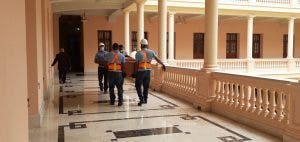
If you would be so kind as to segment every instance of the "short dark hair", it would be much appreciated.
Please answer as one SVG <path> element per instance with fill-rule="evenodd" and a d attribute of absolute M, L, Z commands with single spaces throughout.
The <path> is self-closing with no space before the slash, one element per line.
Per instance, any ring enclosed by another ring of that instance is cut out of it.
<path fill-rule="evenodd" d="M 114 51 L 115 50 L 118 50 L 119 49 L 119 45 L 116 43 L 114 43 L 112 47 Z"/>
<path fill-rule="evenodd" d="M 141 44 L 141 48 L 143 49 L 144 48 L 148 48 L 148 45 Z"/>
<path fill-rule="evenodd" d="M 119 46 L 119 49 L 123 49 L 124 47 L 121 43 Z"/>

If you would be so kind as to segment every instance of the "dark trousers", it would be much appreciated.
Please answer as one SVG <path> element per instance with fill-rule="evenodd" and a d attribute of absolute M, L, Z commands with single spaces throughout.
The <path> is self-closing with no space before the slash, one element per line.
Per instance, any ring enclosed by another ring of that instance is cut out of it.
<path fill-rule="evenodd" d="M 65 70 L 59 70 L 59 81 L 63 83 L 67 82 L 66 81 L 66 77 L 67 71 Z"/>
<path fill-rule="evenodd" d="M 100 90 L 103 91 L 103 88 L 105 92 L 106 91 L 108 90 L 108 75 L 107 75 L 108 73 L 107 69 L 103 67 L 98 67 L 98 78 Z M 104 79 L 104 84 L 103 82 Z"/>
<path fill-rule="evenodd" d="M 123 89 L 122 84 L 122 73 L 120 72 L 114 72 L 110 71 L 108 72 L 109 80 L 109 85 L 110 99 L 111 103 L 114 103 L 115 101 L 116 96 L 115 95 L 114 90 L 115 86 L 117 87 L 118 95 L 118 102 L 121 103 L 123 102 L 123 92 L 122 87 Z"/>
<path fill-rule="evenodd" d="M 141 102 L 147 102 L 148 96 L 148 92 L 149 88 L 150 80 L 151 71 L 150 70 L 146 70 L 144 71 L 138 71 L 136 75 L 135 88 L 136 86 L 137 93 L 139 98 Z M 142 90 L 142 85 L 143 87 L 143 93 Z"/>

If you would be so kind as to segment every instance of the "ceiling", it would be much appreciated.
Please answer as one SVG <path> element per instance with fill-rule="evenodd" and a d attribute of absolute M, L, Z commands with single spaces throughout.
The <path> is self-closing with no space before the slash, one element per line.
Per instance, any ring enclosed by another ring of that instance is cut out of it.
<path fill-rule="evenodd" d="M 88 15 L 99 15 L 108 16 L 112 14 L 116 11 L 127 7 L 132 4 L 134 4 L 134 0 L 49 0 L 52 4 L 53 10 L 53 12 L 58 14 L 75 15 L 79 15 L 85 12 L 87 16 Z"/>

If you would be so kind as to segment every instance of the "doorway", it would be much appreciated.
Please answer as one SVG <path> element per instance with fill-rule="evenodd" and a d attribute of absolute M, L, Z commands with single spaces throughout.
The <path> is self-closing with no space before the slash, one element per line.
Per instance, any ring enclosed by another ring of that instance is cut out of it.
<path fill-rule="evenodd" d="M 84 65 L 83 60 L 84 62 L 83 45 L 83 28 L 81 18 L 81 16 L 75 15 L 62 15 L 59 19 L 59 43 L 60 47 L 65 48 L 65 52 L 69 55 L 71 62 L 71 71 L 74 72 L 83 72 L 84 70 Z"/>

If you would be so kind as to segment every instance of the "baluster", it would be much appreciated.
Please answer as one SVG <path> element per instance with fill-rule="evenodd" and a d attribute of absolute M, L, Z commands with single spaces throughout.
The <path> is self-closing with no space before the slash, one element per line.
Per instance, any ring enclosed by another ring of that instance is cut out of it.
<path fill-rule="evenodd" d="M 274 119 L 274 118 L 276 115 L 276 102 L 275 98 L 276 92 L 275 91 L 271 91 L 270 102 L 270 118 L 273 119 Z"/>
<path fill-rule="evenodd" d="M 263 110 L 262 107 L 263 100 L 262 99 L 262 90 L 260 87 L 258 90 L 258 98 L 256 102 L 257 109 L 256 110 L 256 111 L 259 116 L 262 111 Z"/>
<path fill-rule="evenodd" d="M 235 109 L 239 104 L 240 100 L 239 99 L 239 91 L 240 93 L 239 88 L 240 87 L 239 84 L 235 84 L 235 94 L 234 98 L 235 102 Z"/>
<path fill-rule="evenodd" d="M 226 82 L 222 81 L 221 85 L 221 89 L 220 98 L 221 96 L 220 100 L 221 104 L 224 100 L 226 98 L 224 97 L 225 91 L 225 87 L 224 89 L 225 85 L 225 83 Z"/>
<path fill-rule="evenodd" d="M 285 124 L 289 124 L 290 120 L 290 113 L 291 109 L 290 111 L 291 103 L 291 96 L 288 94 L 283 95 L 285 96 L 284 99 L 285 97 L 284 102 L 285 102 L 284 105 L 284 111 L 283 112 L 284 116 L 283 121 L 284 119 Z"/>
<path fill-rule="evenodd" d="M 251 88 L 251 86 L 246 86 L 245 91 L 246 91 L 245 94 L 245 106 L 244 110 L 247 111 L 249 110 L 251 104 L 250 103 L 251 91 L 252 93 Z"/>
<path fill-rule="evenodd" d="M 269 113 L 269 91 L 266 89 L 264 89 L 263 92 L 263 108 L 264 116 L 266 117 Z"/>
<path fill-rule="evenodd" d="M 283 118 L 283 108 L 284 110 L 283 103 L 283 92 L 279 92 L 281 93 L 278 93 L 277 100 L 277 110 L 276 108 L 277 113 L 277 117 L 280 122 Z"/>
<path fill-rule="evenodd" d="M 185 85 L 185 91 L 188 92 L 189 92 L 189 88 L 188 90 L 189 86 L 188 88 L 189 84 L 189 81 L 188 83 L 189 79 L 189 75 L 185 75 L 185 82 L 184 87 Z"/>
<path fill-rule="evenodd" d="M 243 85 L 242 84 L 241 88 L 240 92 L 241 90 L 240 94 L 239 99 L 240 100 L 239 107 L 241 110 L 243 109 L 245 104 L 244 100 L 245 96 L 245 86 Z"/>
<path fill-rule="evenodd" d="M 225 98 L 224 103 L 227 104 L 228 104 L 229 100 L 229 82 L 226 82 L 225 85 Z"/>
<path fill-rule="evenodd" d="M 220 81 L 216 81 L 216 88 L 215 92 L 216 96 L 216 102 L 218 102 L 220 98 L 221 86 L 221 82 Z"/>
<path fill-rule="evenodd" d="M 253 87 L 252 89 L 250 102 L 251 104 L 251 112 L 255 112 L 255 111 L 257 107 L 256 108 L 256 104 L 257 98 L 256 100 L 257 94 L 257 88 Z"/>
<path fill-rule="evenodd" d="M 230 106 L 232 106 L 233 105 L 235 100 L 234 99 L 235 94 L 234 87 L 234 83 L 230 83 Z"/>
<path fill-rule="evenodd" d="M 177 78 L 177 83 L 176 81 L 177 87 L 179 92 L 181 92 L 181 82 L 180 84 L 181 80 L 180 82 L 181 78 L 181 74 L 177 74 L 176 72 Z"/>

